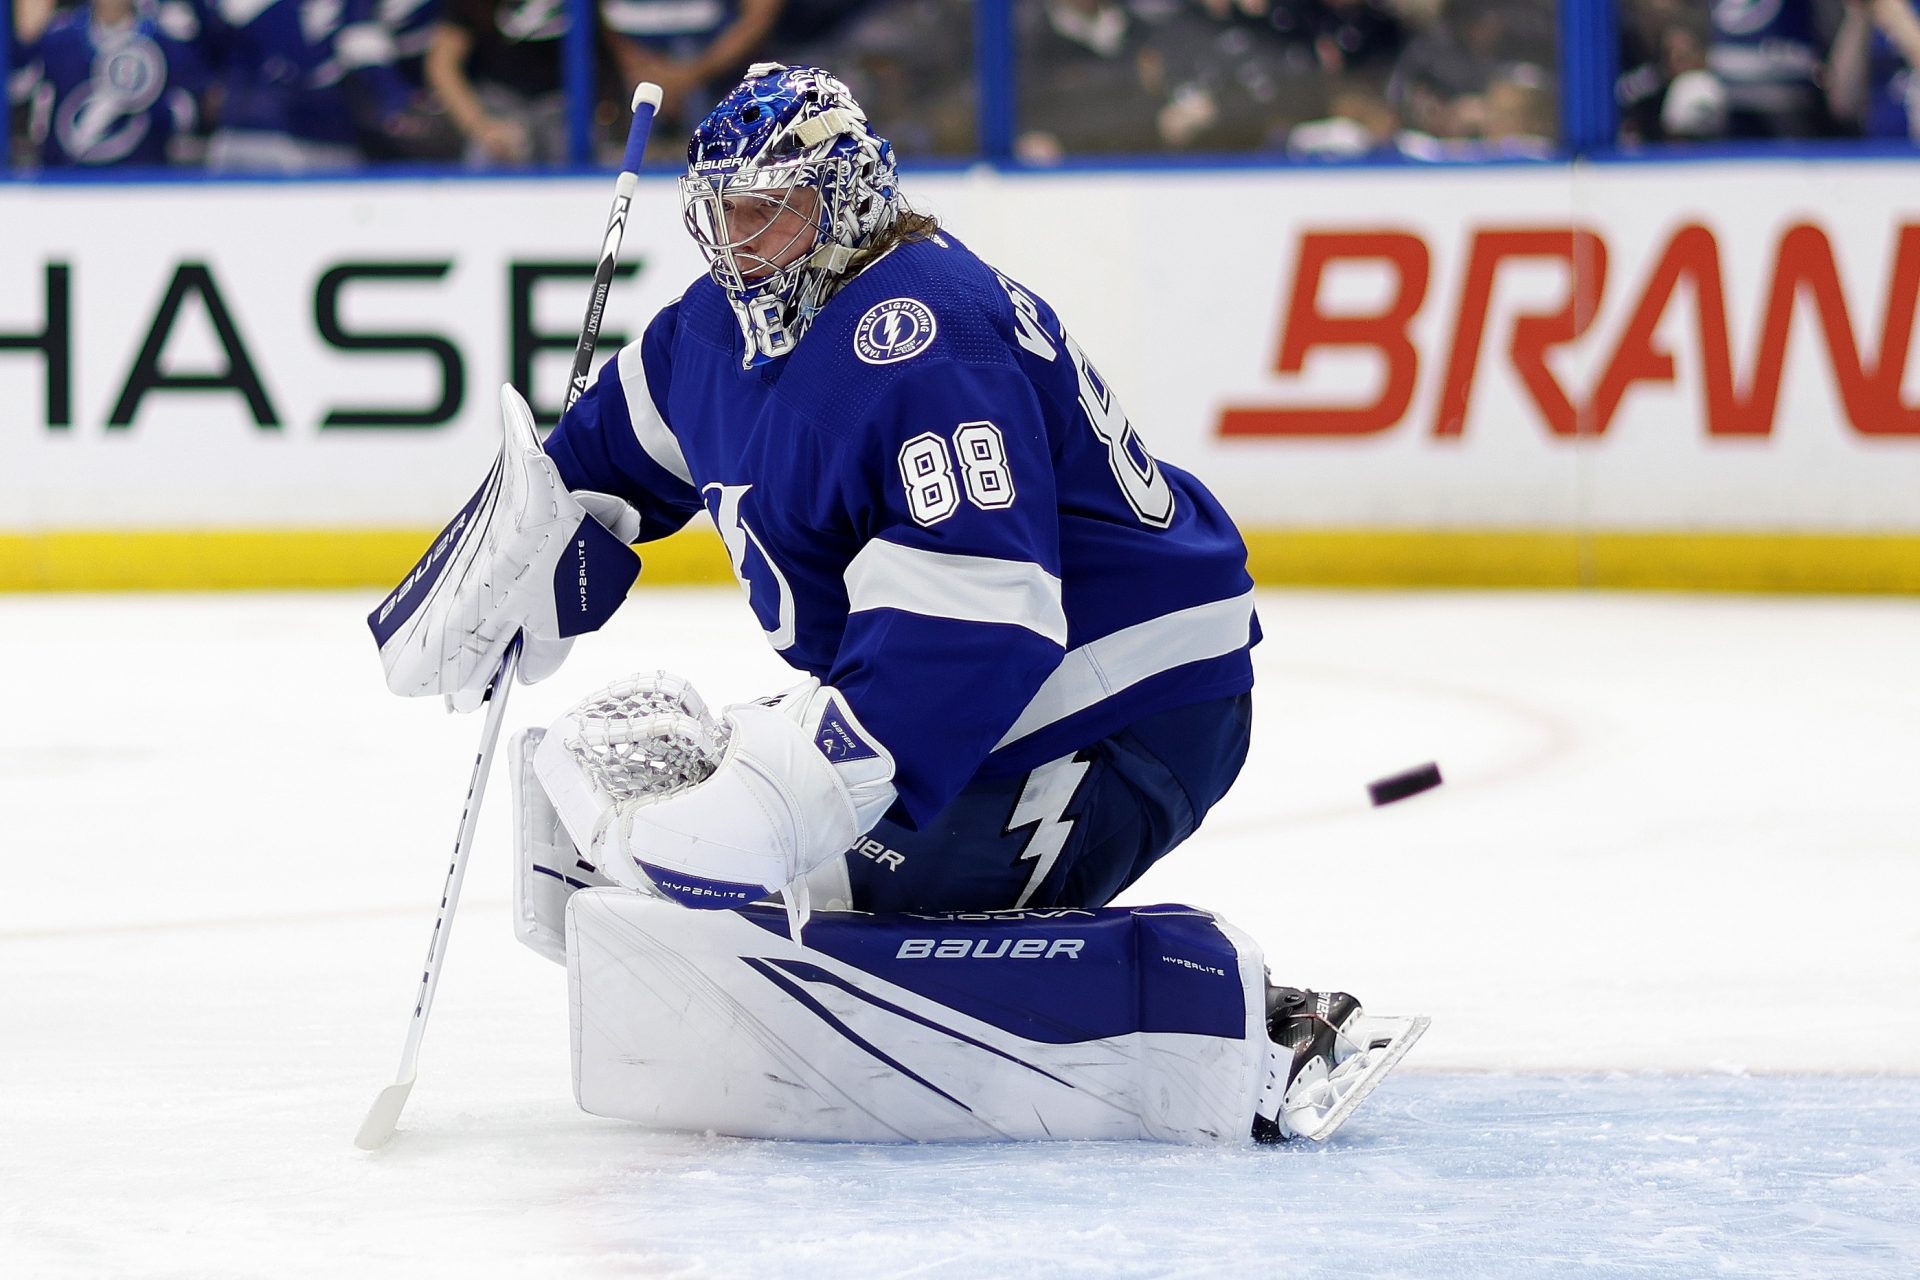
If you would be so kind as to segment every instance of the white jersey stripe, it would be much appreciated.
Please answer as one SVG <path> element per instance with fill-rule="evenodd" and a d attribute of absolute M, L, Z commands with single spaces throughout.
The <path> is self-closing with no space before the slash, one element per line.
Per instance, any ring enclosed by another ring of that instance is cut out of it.
<path fill-rule="evenodd" d="M 1112 633 L 1069 652 L 1058 669 L 1046 681 L 1004 737 L 995 745 L 996 750 L 1090 707 L 1120 691 L 1175 667 L 1232 653 L 1248 644 L 1255 600 L 1251 590 L 1242 595 L 1166 614 Z"/>
<path fill-rule="evenodd" d="M 636 439 L 648 456 L 665 470 L 687 484 L 692 485 L 691 473 L 677 440 L 657 409 L 647 384 L 640 344 L 636 342 L 621 350 L 617 356 L 619 377 Z"/>
<path fill-rule="evenodd" d="M 1064 647 L 1068 628 L 1061 602 L 1060 581 L 1036 563 L 926 551 L 876 538 L 855 555 L 845 574 L 850 613 L 888 608 L 927 617 L 1016 625 Z"/>

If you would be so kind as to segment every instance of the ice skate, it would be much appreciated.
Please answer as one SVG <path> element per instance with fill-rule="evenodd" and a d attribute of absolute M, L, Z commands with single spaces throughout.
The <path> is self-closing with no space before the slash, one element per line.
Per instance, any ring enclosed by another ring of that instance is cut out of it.
<path fill-rule="evenodd" d="M 1342 1124 L 1428 1028 L 1427 1017 L 1377 1017 L 1366 1014 L 1355 998 L 1343 992 L 1323 993 L 1270 985 L 1267 990 L 1269 1048 L 1267 1074 L 1253 1126 L 1254 1137 L 1261 1142 L 1280 1142 L 1296 1136 L 1322 1142 Z"/>

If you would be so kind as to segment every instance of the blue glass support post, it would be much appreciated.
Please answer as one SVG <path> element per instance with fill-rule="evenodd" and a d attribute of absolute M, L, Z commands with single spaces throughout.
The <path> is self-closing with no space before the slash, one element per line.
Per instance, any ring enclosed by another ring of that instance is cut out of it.
<path fill-rule="evenodd" d="M 1015 133 L 1016 55 L 1012 16 L 1013 0 L 978 0 L 975 6 L 975 54 L 978 100 L 977 126 L 979 151 L 985 158 L 998 164 L 1012 160 Z"/>
<path fill-rule="evenodd" d="M 569 22 L 563 46 L 563 74 L 566 96 L 568 127 L 568 160 L 574 167 L 587 168 L 593 164 L 593 114 L 597 88 L 596 79 L 595 37 L 597 26 L 595 6 L 599 0 L 568 0 Z"/>
<path fill-rule="evenodd" d="M 1618 123 L 1614 93 L 1618 56 L 1618 29 L 1614 0 L 1559 0 L 1559 72 L 1561 96 L 1562 148 L 1573 157 L 1612 147 L 1616 139 Z"/>

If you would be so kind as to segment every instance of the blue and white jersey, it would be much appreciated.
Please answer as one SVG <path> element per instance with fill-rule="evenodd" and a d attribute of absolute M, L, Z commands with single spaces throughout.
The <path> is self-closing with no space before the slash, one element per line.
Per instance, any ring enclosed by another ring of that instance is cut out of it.
<path fill-rule="evenodd" d="M 196 97 L 204 89 L 204 74 L 194 48 L 168 34 L 152 16 L 142 16 L 112 27 L 95 24 L 87 8 L 55 16 L 36 43 L 20 51 L 26 70 L 29 135 L 44 166 L 166 165 L 171 138 L 192 128 L 197 117 Z"/>
<path fill-rule="evenodd" d="M 1711 0 L 1711 40 L 1708 55 L 1710 69 L 1733 88 L 1746 85 L 1809 86 L 1821 60 L 1812 0 Z"/>
<path fill-rule="evenodd" d="M 1109 736 L 1150 713 L 1248 691 L 1257 626 L 1243 540 L 1217 501 L 1194 477 L 1151 458 L 1108 387 L 1047 304 L 944 235 L 896 248 L 855 277 L 830 301 L 790 355 L 746 371 L 741 332 L 723 291 L 704 277 L 611 362 L 546 443 L 568 486 L 617 493 L 640 509 L 644 541 L 674 532 L 703 508 L 712 515 L 767 638 L 790 664 L 841 689 L 862 722 L 894 754 L 901 807 L 916 826 L 942 809 L 971 778 L 1024 771 Z"/>
<path fill-rule="evenodd" d="M 720 33 L 737 21 L 739 5 L 736 0 L 600 0 L 600 15 L 610 31 L 650 47 L 666 56 L 691 58 L 707 47 Z"/>
<path fill-rule="evenodd" d="M 363 112 L 375 117 L 397 110 L 407 101 L 407 91 L 393 70 L 393 35 L 378 17 L 375 0 L 201 0 L 209 54 L 223 89 L 219 128 L 277 134 L 312 142 L 352 145 L 357 139 L 355 103 L 348 90 L 364 96 Z"/>
<path fill-rule="evenodd" d="M 1884 32 L 1876 27 L 1871 36 L 1869 56 L 1868 95 L 1862 133 L 1869 137 L 1920 140 L 1920 77 L 1916 77 L 1903 55 Z"/>
<path fill-rule="evenodd" d="M 444 0 L 376 0 L 376 15 L 392 36 L 395 73 L 411 88 L 420 88 L 424 83 L 423 60 L 432 39 L 433 29 L 444 17 Z"/>

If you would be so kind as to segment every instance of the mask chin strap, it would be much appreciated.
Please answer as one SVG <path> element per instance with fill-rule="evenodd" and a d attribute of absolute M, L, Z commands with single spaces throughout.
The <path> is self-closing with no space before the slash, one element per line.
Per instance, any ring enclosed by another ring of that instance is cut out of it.
<path fill-rule="evenodd" d="M 804 264 L 807 269 L 817 268 L 834 275 L 844 274 L 855 258 L 857 251 L 839 244 L 830 243 L 822 245 L 807 258 Z"/>

